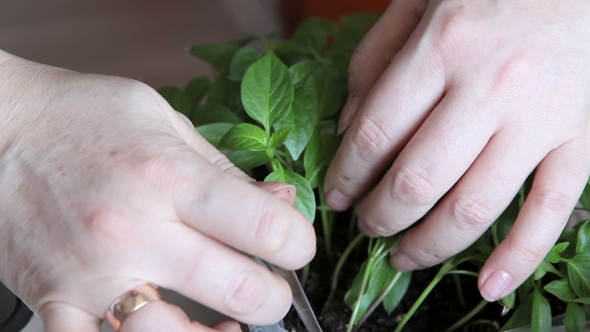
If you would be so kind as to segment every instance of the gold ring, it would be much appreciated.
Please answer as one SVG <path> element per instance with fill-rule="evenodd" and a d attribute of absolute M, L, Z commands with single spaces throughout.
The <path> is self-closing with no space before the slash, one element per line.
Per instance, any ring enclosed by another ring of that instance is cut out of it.
<path fill-rule="evenodd" d="M 156 288 L 148 284 L 140 285 L 120 296 L 112 303 L 106 315 L 106 319 L 114 331 L 118 331 L 120 329 L 121 325 L 130 314 L 144 306 L 151 301 L 161 300 L 161 297 Z"/>

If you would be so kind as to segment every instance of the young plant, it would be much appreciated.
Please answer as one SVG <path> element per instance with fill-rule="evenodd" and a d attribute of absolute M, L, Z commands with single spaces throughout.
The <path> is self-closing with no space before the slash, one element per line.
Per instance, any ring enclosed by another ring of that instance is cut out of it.
<path fill-rule="evenodd" d="M 166 86 L 158 91 L 176 110 L 186 115 L 196 126 L 196 130 L 214 146 L 227 154 L 229 160 L 246 173 L 266 181 L 290 183 L 296 187 L 296 206 L 312 223 L 319 214 L 323 233 L 318 234 L 330 259 L 335 258 L 332 242 L 336 214 L 325 203 L 322 185 L 326 170 L 340 143 L 336 130 L 340 112 L 347 95 L 348 65 L 354 49 L 379 16 L 372 13 L 360 13 L 343 17 L 338 24 L 314 17 L 303 22 L 289 39 L 277 40 L 280 35 L 245 35 L 243 39 L 228 43 L 198 45 L 188 50 L 196 57 L 211 64 L 215 72 L 212 80 L 207 77 L 196 77 L 183 88 Z M 547 297 L 565 304 L 565 327 L 568 332 L 581 331 L 586 321 L 585 311 L 590 303 L 590 220 L 573 228 L 565 231 L 531 278 L 510 295 L 499 301 L 498 311 L 514 312 L 501 331 L 530 324 L 532 332 L 550 331 L 552 310 Z M 352 310 L 348 331 L 356 330 L 381 303 L 389 314 L 395 310 L 410 285 L 412 274 L 398 272 L 390 266 L 388 256 L 400 237 L 364 240 L 364 236 L 351 231 L 350 242 L 336 263 L 329 298 L 333 297 L 341 271 L 354 249 L 368 241 L 367 257 L 344 300 Z M 460 276 L 477 277 L 479 270 L 492 251 L 508 234 L 531 186 L 532 175 L 508 208 L 477 242 L 461 253 L 447 260 L 440 266 L 437 274 L 398 324 L 396 331 L 401 331 L 436 285 L 447 276 L 453 276 L 461 299 L 463 288 L 460 283 Z M 466 324 L 488 303 L 483 300 L 447 331 L 453 331 Z M 585 209 L 590 209 L 590 190 L 587 186 L 581 199 Z M 355 217 L 350 226 L 354 231 Z"/>

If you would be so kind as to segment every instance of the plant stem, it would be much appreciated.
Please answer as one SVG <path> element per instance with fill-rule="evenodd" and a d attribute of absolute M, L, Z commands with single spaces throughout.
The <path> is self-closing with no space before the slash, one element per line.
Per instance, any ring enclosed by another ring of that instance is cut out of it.
<path fill-rule="evenodd" d="M 472 318 L 484 308 L 489 302 L 483 299 L 480 303 L 467 314 L 462 318 L 446 330 L 446 332 L 452 332 L 456 330 L 463 325 Z"/>
<path fill-rule="evenodd" d="M 333 258 L 331 240 L 331 234 L 332 230 L 330 226 L 330 222 L 327 209 L 320 210 L 321 214 L 322 224 L 324 233 L 325 245 L 328 258 L 329 261 L 332 262 Z M 320 200 L 320 206 L 327 206 L 325 199 L 325 195 L 321 184 L 318 188 Z"/>
<path fill-rule="evenodd" d="M 479 274 L 476 272 L 464 270 L 453 270 L 446 273 L 449 274 L 459 274 L 472 276 L 477 278 L 478 276 L 479 278 Z"/>
<path fill-rule="evenodd" d="M 349 244 L 338 261 L 333 274 L 331 288 L 328 299 L 332 298 L 337 288 L 338 281 L 339 275 L 344 264 L 354 249 L 364 238 L 364 234 L 358 234 L 354 240 Z"/>
<path fill-rule="evenodd" d="M 352 332 L 354 325 L 355 319 L 358 313 L 360 306 L 361 300 L 364 294 L 372 268 L 373 268 L 374 262 L 372 257 L 368 259 L 366 267 L 364 272 L 362 281 L 361 286 L 357 300 L 355 302 L 352 314 L 347 328 L 347 332 Z"/>
<path fill-rule="evenodd" d="M 357 219 L 356 210 L 351 211 L 351 215 L 349 227 L 349 241 L 352 241 L 355 236 L 356 231 Z"/>
<path fill-rule="evenodd" d="M 386 288 L 367 310 L 366 312 L 356 325 L 353 331 L 357 331 L 360 327 L 373 312 L 383 300 L 385 297 L 397 282 L 401 276 L 403 272 L 397 271 L 392 279 Z"/>
<path fill-rule="evenodd" d="M 302 273 L 300 281 L 302 288 L 305 288 L 306 283 L 308 279 L 310 270 L 310 265 L 309 263 L 305 265 L 302 271 Z"/>
<path fill-rule="evenodd" d="M 447 271 L 442 267 L 437 274 L 415 302 L 406 314 L 400 323 L 399 323 L 394 332 L 400 332 L 409 320 L 420 306 L 425 299 L 433 289 L 442 279 Z"/>

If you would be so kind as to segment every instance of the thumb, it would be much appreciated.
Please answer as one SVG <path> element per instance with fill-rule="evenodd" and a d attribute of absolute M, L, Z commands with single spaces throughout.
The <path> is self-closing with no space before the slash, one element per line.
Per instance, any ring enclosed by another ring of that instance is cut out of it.
<path fill-rule="evenodd" d="M 44 329 L 47 332 L 77 332 L 81 331 L 90 332 L 100 332 L 100 319 L 85 311 L 76 307 L 60 302 L 48 302 L 39 309 L 39 314 L 43 323 Z"/>
<path fill-rule="evenodd" d="M 213 325 L 213 329 L 195 321 L 191 322 L 187 315 L 178 307 L 163 301 L 152 301 L 134 312 L 127 317 L 121 326 L 119 332 L 167 332 L 171 331 L 180 332 L 211 332 L 215 331 L 232 332 L 240 331 L 240 325 L 236 322 L 230 322 L 226 321 Z"/>
<path fill-rule="evenodd" d="M 382 74 L 389 65 L 394 57 L 403 47 L 420 21 L 428 4 L 427 0 L 408 1 L 404 0 L 393 0 L 386 11 L 376 24 L 367 34 L 355 52 L 351 60 L 349 71 L 349 97 L 342 112 L 337 133 L 342 134 L 350 125 L 362 104 Z"/>

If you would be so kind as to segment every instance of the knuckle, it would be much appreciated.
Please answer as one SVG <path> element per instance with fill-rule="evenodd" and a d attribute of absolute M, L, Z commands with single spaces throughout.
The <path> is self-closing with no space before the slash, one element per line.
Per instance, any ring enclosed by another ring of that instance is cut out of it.
<path fill-rule="evenodd" d="M 266 292 L 267 286 L 265 285 L 264 278 L 258 270 L 250 269 L 238 274 L 232 281 L 228 289 L 227 296 L 224 297 L 224 305 L 232 314 L 239 315 L 244 315 L 256 312 L 261 309 L 265 302 L 266 298 Z"/>
<path fill-rule="evenodd" d="M 423 248 L 424 247 L 414 245 L 410 250 L 404 251 L 405 253 L 409 253 L 408 256 L 411 260 L 420 266 L 426 268 L 438 264 L 444 260 L 444 257 L 443 257 Z"/>
<path fill-rule="evenodd" d="M 462 49 L 465 39 L 465 34 L 473 30 L 471 27 L 471 22 L 467 15 L 459 13 L 456 9 L 449 9 L 439 16 L 440 20 L 437 34 L 433 42 L 434 49 L 442 53 L 453 53 L 459 49 Z"/>
<path fill-rule="evenodd" d="M 357 153 L 362 160 L 369 161 L 385 152 L 386 154 L 391 141 L 390 134 L 390 130 L 384 125 L 386 121 L 377 121 L 370 117 L 363 114 L 360 117 L 352 139 L 356 146 Z"/>
<path fill-rule="evenodd" d="M 421 206 L 433 204 L 436 200 L 436 191 L 430 175 L 431 173 L 426 168 L 418 166 L 411 167 L 406 165 L 401 167 L 398 171 L 392 173 L 391 197 L 399 200 L 408 205 L 414 205 Z"/>
<path fill-rule="evenodd" d="M 462 195 L 451 204 L 451 221 L 454 222 L 459 230 L 480 231 L 482 227 L 487 227 L 490 221 L 493 211 L 492 200 L 485 197 L 480 197 L 476 198 L 469 195 Z"/>
<path fill-rule="evenodd" d="M 288 218 L 283 217 L 274 211 L 267 211 L 261 215 L 261 216 L 258 220 L 255 230 L 256 247 L 265 253 L 270 254 L 278 252 L 282 248 L 283 248 L 287 240 L 291 224 Z"/>
<path fill-rule="evenodd" d="M 511 250 L 515 258 L 526 266 L 537 265 L 544 258 L 546 254 L 537 248 L 523 241 L 513 241 L 513 246 L 512 244 Z"/>
<path fill-rule="evenodd" d="M 534 190 L 529 193 L 527 200 L 537 209 L 542 213 L 553 214 L 559 214 L 568 213 L 572 210 L 576 200 L 570 195 L 558 190 L 546 189 L 541 190 Z"/>
<path fill-rule="evenodd" d="M 389 236 L 397 233 L 401 230 L 395 228 L 388 223 L 379 221 L 373 218 L 365 218 L 367 217 L 361 219 L 364 227 L 372 233 L 379 236 Z"/>
<path fill-rule="evenodd" d="M 159 190 L 164 190 L 175 184 L 186 182 L 188 173 L 182 169 L 180 165 L 175 158 L 171 157 L 167 154 L 149 153 L 143 156 L 138 156 L 134 162 L 135 166 L 133 170 L 135 175 L 134 180 L 137 180 L 141 183 L 145 184 L 152 188 Z"/>

